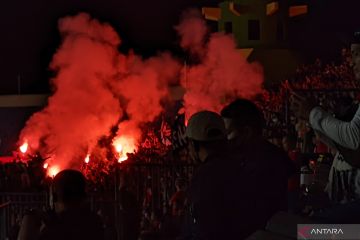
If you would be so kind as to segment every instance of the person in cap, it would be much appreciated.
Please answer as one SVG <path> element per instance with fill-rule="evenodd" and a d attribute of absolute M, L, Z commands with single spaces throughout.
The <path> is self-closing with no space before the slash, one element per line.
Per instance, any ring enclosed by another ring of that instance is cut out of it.
<path fill-rule="evenodd" d="M 189 119 L 188 125 L 185 132 L 186 137 L 190 140 L 190 146 L 193 157 L 201 162 L 205 162 L 208 161 L 208 158 L 215 154 L 223 151 L 226 146 L 226 131 L 225 127 L 224 122 L 218 114 L 214 112 L 208 111 L 203 111 L 195 114 Z"/>
<path fill-rule="evenodd" d="M 206 111 L 201 111 L 191 116 L 186 129 L 186 135 L 189 140 L 193 156 L 201 163 L 189 186 L 189 199 L 190 207 L 188 220 L 190 223 L 187 230 L 181 239 L 242 239 L 249 234 L 247 227 L 247 219 L 250 214 L 247 212 L 248 204 L 245 199 L 249 199 L 246 191 L 240 191 L 241 185 L 246 189 L 246 180 L 242 178 L 241 170 L 242 166 L 239 161 L 236 161 L 228 155 L 228 143 L 226 137 L 226 131 L 224 122 L 220 115 L 214 112 Z"/>

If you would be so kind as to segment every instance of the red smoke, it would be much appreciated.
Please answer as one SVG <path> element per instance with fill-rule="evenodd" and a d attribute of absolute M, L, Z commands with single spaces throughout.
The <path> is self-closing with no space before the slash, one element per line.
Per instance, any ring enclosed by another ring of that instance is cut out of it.
<path fill-rule="evenodd" d="M 134 151 L 141 135 L 139 125 L 145 122 L 151 121 L 162 112 L 160 101 L 168 95 L 168 84 L 176 79 L 181 65 L 168 54 L 164 54 L 145 60 L 138 56 L 132 55 L 126 56 L 119 53 L 117 49 L 120 43 L 120 38 L 110 25 L 100 23 L 92 18 L 87 14 L 82 13 L 76 16 L 63 18 L 59 22 L 59 29 L 63 39 L 62 43 L 57 52 L 54 56 L 50 66 L 56 73 L 56 77 L 51 80 L 54 88 L 54 94 L 49 99 L 48 106 L 40 112 L 34 114 L 28 121 L 20 136 L 21 141 L 28 140 L 31 149 L 40 150 L 43 155 L 51 157 L 49 163 L 61 169 L 68 167 L 75 167 L 81 163 L 88 153 L 91 153 L 99 138 L 104 135 L 108 135 L 111 127 L 117 124 L 125 110 L 129 119 L 119 125 L 118 138 L 127 139 L 128 143 L 122 144 L 128 152 Z"/>
<path fill-rule="evenodd" d="M 194 55 L 203 56 L 204 50 L 205 37 L 208 32 L 208 28 L 207 28 L 206 23 L 202 18 L 200 13 L 196 10 L 189 10 L 183 14 L 181 22 L 178 26 L 175 27 L 180 37 L 181 37 L 180 42 L 181 47 L 190 51 L 190 53 Z"/>
<path fill-rule="evenodd" d="M 140 126 L 144 123 L 153 121 L 163 110 L 160 102 L 169 96 L 168 85 L 174 85 L 183 73 L 181 64 L 167 52 L 148 59 L 133 54 L 125 55 L 118 52 L 120 38 L 111 26 L 90 18 L 88 14 L 81 13 L 76 16 L 63 18 L 59 22 L 59 29 L 63 40 L 49 67 L 57 74 L 51 81 L 55 93 L 50 97 L 47 107 L 32 116 L 28 121 L 20 136 L 21 145 L 26 139 L 30 150 L 38 150 L 45 156 L 50 156 L 48 169 L 60 170 L 69 167 L 77 167 L 91 154 L 100 137 L 109 134 L 110 129 L 126 114 L 126 120 L 120 122 L 118 132 L 113 142 L 116 150 L 122 149 L 118 157 L 124 159 L 127 153 L 136 150 L 141 136 Z M 204 40 L 208 31 L 204 22 L 197 14 L 191 13 L 177 28 L 181 38 L 181 45 L 200 58 L 200 64 L 190 67 L 186 72 L 186 80 L 182 75 L 182 86 L 187 90 L 184 97 L 187 115 L 202 109 L 217 110 L 230 98 L 237 96 L 250 98 L 261 90 L 262 78 L 261 71 L 258 66 L 247 63 L 235 48 L 235 43 L 231 37 L 220 34 L 212 34 L 209 41 Z"/>
<path fill-rule="evenodd" d="M 215 33 L 211 34 L 207 42 L 205 38 L 208 31 L 204 20 L 191 11 L 176 28 L 181 37 L 181 44 L 192 53 L 200 57 L 200 63 L 194 66 L 190 66 L 183 75 L 182 80 L 182 85 L 186 90 L 184 98 L 187 117 L 198 111 L 207 110 L 219 111 L 223 105 L 237 97 L 250 98 L 250 99 L 261 92 L 263 81 L 263 74 L 262 69 L 257 63 L 249 64 L 236 48 L 236 45 L 232 36 L 221 33 Z"/>
<path fill-rule="evenodd" d="M 121 144 L 125 151 L 122 155 L 133 152 L 141 136 L 140 125 L 147 122 L 152 122 L 163 110 L 161 104 L 161 100 L 165 98 L 169 95 L 168 87 L 169 83 L 176 81 L 180 68 L 180 64 L 169 55 L 164 53 L 152 58 L 145 60 L 138 56 L 129 56 L 125 61 L 126 68 L 119 67 L 124 70 L 119 72 L 119 77 L 112 84 L 112 88 L 118 96 L 125 100 L 123 106 L 129 118 L 130 119 L 119 123 L 117 136 L 113 142 L 116 149 L 116 142 Z"/>
<path fill-rule="evenodd" d="M 118 70 L 113 66 L 117 59 L 117 50 L 120 40 L 116 33 L 109 25 L 100 23 L 96 20 L 90 19 L 88 14 L 80 14 L 74 17 L 67 17 L 59 21 L 59 29 L 63 39 L 62 43 L 53 58 L 50 68 L 56 72 L 56 77 L 51 80 L 55 93 L 48 99 L 48 105 L 44 110 L 33 115 L 28 121 L 21 134 L 20 139 L 27 139 L 32 149 L 38 149 L 45 155 L 51 155 L 51 163 L 55 162 L 60 168 L 72 166 L 72 161 L 85 156 L 96 144 L 98 137 L 108 133 L 109 129 L 116 123 L 121 115 L 121 110 L 118 100 L 109 89 L 109 84 Z"/>

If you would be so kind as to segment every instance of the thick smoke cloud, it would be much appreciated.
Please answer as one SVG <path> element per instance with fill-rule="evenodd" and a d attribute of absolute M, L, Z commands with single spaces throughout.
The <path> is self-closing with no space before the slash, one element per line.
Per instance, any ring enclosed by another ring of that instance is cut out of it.
<path fill-rule="evenodd" d="M 76 167 L 95 146 L 100 137 L 109 134 L 110 129 L 122 119 L 123 113 L 127 112 L 127 118 L 119 124 L 119 136 L 128 141 L 123 143 L 124 147 L 129 152 L 133 151 L 141 134 L 139 126 L 145 122 L 151 121 L 162 112 L 161 99 L 168 95 L 168 84 L 175 80 L 181 66 L 168 54 L 162 54 L 146 60 L 133 54 L 125 55 L 118 53 L 120 38 L 110 25 L 100 23 L 92 18 L 87 14 L 82 13 L 76 16 L 63 18 L 59 22 L 59 29 L 63 39 L 62 43 L 50 64 L 50 68 L 56 72 L 56 77 L 51 80 L 54 90 L 45 109 L 33 115 L 28 121 L 20 136 L 20 143 L 27 141 L 32 149 L 39 150 L 44 156 L 51 156 L 51 162 L 61 169 L 68 167 Z"/>
<path fill-rule="evenodd" d="M 256 63 L 249 64 L 236 48 L 236 45 L 232 36 L 221 33 L 213 33 L 208 38 L 207 33 L 208 33 L 205 21 L 197 15 L 194 11 L 191 11 L 184 15 L 184 19 L 176 28 L 181 38 L 181 45 L 192 53 L 200 56 L 200 63 L 189 67 L 182 79 L 182 85 L 186 90 L 184 99 L 187 116 L 191 116 L 194 113 L 201 110 L 212 110 L 218 112 L 226 104 L 237 97 L 247 98 L 251 99 L 261 92 L 263 81 L 263 75 L 261 66 Z"/>
<path fill-rule="evenodd" d="M 41 111 L 34 114 L 27 122 L 20 135 L 19 144 L 27 141 L 32 151 L 38 150 L 45 156 L 51 156 L 49 163 L 61 169 L 79 166 L 87 155 L 92 152 L 100 137 L 110 134 L 110 129 L 117 125 L 119 130 L 113 141 L 114 145 L 121 144 L 122 148 L 115 148 L 127 152 L 133 152 L 139 143 L 143 123 L 153 121 L 163 110 L 161 103 L 165 99 L 169 99 L 169 86 L 180 82 L 186 92 L 184 98 L 187 115 L 203 109 L 218 111 L 228 100 L 238 96 L 250 98 L 260 92 L 262 81 L 261 69 L 256 65 L 248 63 L 236 49 L 233 39 L 229 36 L 222 34 L 209 34 L 206 25 L 197 12 L 186 13 L 181 23 L 176 28 L 180 36 L 180 45 L 199 59 L 198 63 L 187 67 L 185 72 L 182 62 L 168 53 L 161 53 L 151 58 L 145 59 L 133 53 L 123 54 L 118 51 L 121 41 L 118 35 L 110 25 L 101 23 L 84 13 L 59 20 L 59 28 L 62 38 L 62 42 L 52 60 L 50 67 L 56 74 L 51 81 L 54 91 L 45 108 Z"/>
<path fill-rule="evenodd" d="M 250 64 L 241 54 L 237 48 L 232 36 L 221 33 L 214 33 L 207 36 L 208 30 L 204 20 L 192 11 L 184 15 L 184 19 L 176 28 L 181 38 L 181 45 L 185 48 L 189 50 L 191 54 L 196 54 L 196 58 L 200 56 L 200 63 L 189 67 L 188 68 L 182 79 L 182 85 L 186 90 L 184 98 L 187 116 L 191 115 L 197 111 L 202 110 L 208 110 L 219 111 L 223 105 L 237 97 L 241 97 L 251 99 L 262 91 L 263 75 L 261 66 L 255 63 Z"/>
<path fill-rule="evenodd" d="M 180 46 L 184 49 L 189 50 L 192 55 L 195 55 L 201 58 L 205 54 L 205 50 L 204 46 L 205 42 L 205 37 L 208 33 L 208 29 L 205 22 L 202 18 L 200 12 L 194 9 L 192 9 L 183 13 L 181 23 L 174 28 L 177 30 L 178 34 L 181 38 L 180 39 Z"/>
<path fill-rule="evenodd" d="M 84 155 L 94 147 L 99 137 L 108 133 L 112 125 L 116 124 L 122 113 L 118 100 L 109 89 L 109 84 L 118 70 L 113 66 L 117 59 L 117 50 L 120 40 L 115 31 L 108 25 L 100 23 L 96 20 L 91 19 L 88 14 L 80 14 L 75 17 L 67 17 L 59 21 L 59 28 L 63 41 L 53 58 L 50 68 L 56 72 L 56 77 L 51 80 L 55 93 L 48 99 L 48 105 L 44 110 L 33 115 L 26 124 L 19 139 L 28 141 L 32 149 L 40 149 L 45 156 L 51 155 L 53 161 L 62 166 L 71 167 L 73 161 Z"/>

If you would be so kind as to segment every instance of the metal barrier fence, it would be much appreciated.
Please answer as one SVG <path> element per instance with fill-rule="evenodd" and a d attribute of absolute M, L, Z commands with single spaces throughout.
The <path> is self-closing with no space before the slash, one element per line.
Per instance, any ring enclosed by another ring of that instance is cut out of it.
<path fill-rule="evenodd" d="M 176 179 L 180 177 L 187 181 L 191 180 L 195 166 L 191 164 L 179 163 L 163 164 L 165 163 L 133 163 L 125 166 L 121 166 L 115 172 L 115 176 L 108 177 L 116 179 L 113 191 L 101 192 L 94 192 L 89 195 L 88 201 L 91 210 L 95 212 L 106 209 L 111 218 L 114 219 L 114 223 L 118 226 L 118 235 L 124 235 L 121 231 L 121 212 L 123 209 L 121 202 L 124 197 L 128 197 L 130 191 L 139 208 L 143 220 L 145 215 L 158 215 L 162 216 L 169 212 L 169 201 L 172 195 L 176 192 L 175 183 Z M 6 192 L 0 194 L 0 240 L 13 239 L 12 235 L 16 236 L 16 227 L 20 222 L 26 210 L 33 208 L 39 209 L 43 209 L 48 206 L 48 193 L 30 193 Z M 125 184 L 128 188 L 129 192 L 126 193 L 120 190 Z M 117 239 L 124 239 L 120 237 Z"/>
<path fill-rule="evenodd" d="M 17 227 L 26 211 L 32 208 L 41 209 L 45 208 L 48 197 L 46 193 L 0 193 L 0 240 L 10 239 L 14 239 L 16 236 Z"/>

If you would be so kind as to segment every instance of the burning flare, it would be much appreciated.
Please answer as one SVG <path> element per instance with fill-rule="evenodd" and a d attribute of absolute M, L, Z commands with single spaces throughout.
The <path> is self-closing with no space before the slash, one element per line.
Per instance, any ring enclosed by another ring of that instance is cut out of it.
<path fill-rule="evenodd" d="M 26 142 L 24 142 L 19 148 L 22 153 L 25 154 L 27 152 L 28 148 L 28 143 Z"/>
<path fill-rule="evenodd" d="M 121 153 L 123 149 L 122 145 L 120 144 L 122 143 L 118 143 L 114 146 L 117 153 Z"/>
<path fill-rule="evenodd" d="M 43 168 L 46 169 L 48 168 L 48 163 L 44 163 Z"/>
<path fill-rule="evenodd" d="M 51 166 L 48 170 L 47 172 L 48 176 L 52 177 L 53 178 L 60 172 L 60 168 L 57 166 Z"/>
<path fill-rule="evenodd" d="M 118 161 L 119 163 L 124 161 L 128 159 L 127 153 L 133 153 L 136 149 L 135 139 L 130 137 L 129 138 L 123 137 L 125 136 L 121 136 L 116 138 L 115 138 L 113 142 L 113 145 L 118 155 Z"/>
<path fill-rule="evenodd" d="M 128 159 L 127 155 L 123 156 L 125 155 L 123 155 L 119 157 L 118 162 L 120 163 Z"/>
<path fill-rule="evenodd" d="M 87 154 L 86 159 L 85 157 L 84 161 L 87 165 L 90 161 L 90 154 Z"/>

